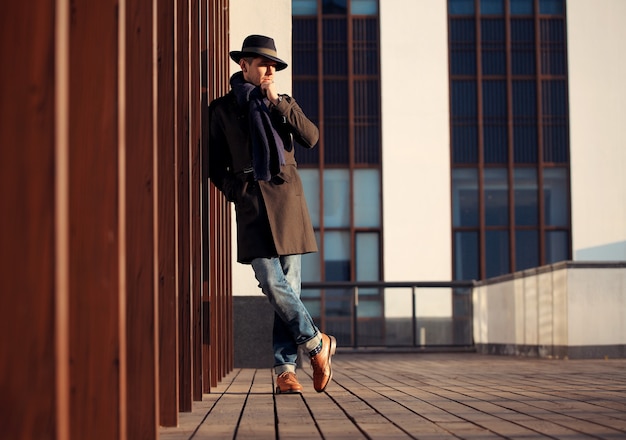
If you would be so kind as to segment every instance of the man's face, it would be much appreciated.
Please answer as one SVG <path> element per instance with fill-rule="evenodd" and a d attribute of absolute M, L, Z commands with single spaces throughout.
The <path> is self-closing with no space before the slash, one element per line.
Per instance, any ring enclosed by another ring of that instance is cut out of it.
<path fill-rule="evenodd" d="M 244 77 L 245 80 L 257 86 L 264 82 L 272 82 L 276 71 L 276 62 L 273 61 L 264 57 L 255 57 L 250 64 L 246 60 L 242 60 L 241 65 Z"/>

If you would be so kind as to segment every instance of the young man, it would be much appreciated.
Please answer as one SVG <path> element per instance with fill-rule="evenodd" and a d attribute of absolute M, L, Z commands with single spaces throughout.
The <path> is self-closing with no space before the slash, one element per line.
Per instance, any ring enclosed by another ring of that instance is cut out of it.
<path fill-rule="evenodd" d="M 286 68 L 287 64 L 278 57 L 273 38 L 259 35 L 250 35 L 244 40 L 241 51 L 230 51 L 231 57 L 242 69 L 230 78 L 231 91 L 210 104 L 209 173 L 211 180 L 227 199 L 235 204 L 237 225 L 237 262 L 251 265 L 261 288 L 275 309 L 273 334 L 274 368 L 277 375 L 276 393 L 299 393 L 303 390 L 295 374 L 299 345 L 308 353 L 313 370 L 314 389 L 323 392 L 332 378 L 331 360 L 336 348 L 336 338 L 320 333 L 300 299 L 301 283 L 301 254 L 318 251 L 294 155 L 294 138 L 301 145 L 312 149 L 317 143 L 320 133 L 291 96 L 278 93 L 274 78 L 275 73 Z"/>

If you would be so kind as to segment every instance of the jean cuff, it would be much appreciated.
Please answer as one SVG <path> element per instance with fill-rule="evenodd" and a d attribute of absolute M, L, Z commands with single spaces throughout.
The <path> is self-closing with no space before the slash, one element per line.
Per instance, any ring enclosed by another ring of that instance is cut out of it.
<path fill-rule="evenodd" d="M 307 354 L 319 346 L 322 340 L 322 334 L 318 332 L 315 336 L 307 341 L 303 344 L 301 345 L 305 348 L 304 349 Z"/>
<path fill-rule="evenodd" d="M 278 365 L 274 366 L 274 371 L 276 375 L 280 375 L 284 372 L 290 372 L 295 373 L 296 369 L 296 365 L 294 364 L 281 364 L 283 365 Z"/>

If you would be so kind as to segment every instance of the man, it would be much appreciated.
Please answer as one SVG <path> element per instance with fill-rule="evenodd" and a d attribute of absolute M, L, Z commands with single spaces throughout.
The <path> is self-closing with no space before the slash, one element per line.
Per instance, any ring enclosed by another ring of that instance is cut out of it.
<path fill-rule="evenodd" d="M 284 94 L 279 94 L 274 79 L 275 72 L 286 68 L 287 64 L 278 57 L 273 38 L 259 35 L 250 35 L 244 40 L 241 51 L 230 51 L 231 57 L 242 69 L 230 78 L 231 91 L 212 102 L 209 109 L 209 176 L 218 189 L 235 205 L 237 225 L 237 262 L 251 265 L 261 288 L 275 310 L 273 331 L 274 369 L 277 376 L 276 393 L 301 393 L 303 389 L 295 373 L 299 345 L 309 356 L 313 371 L 314 389 L 323 392 L 332 378 L 331 360 L 336 348 L 336 338 L 323 334 L 318 330 L 300 298 L 301 282 L 301 254 L 318 251 L 294 155 L 294 139 L 307 148 L 314 148 L 319 138 L 319 130 L 306 116 L 293 98 Z"/>

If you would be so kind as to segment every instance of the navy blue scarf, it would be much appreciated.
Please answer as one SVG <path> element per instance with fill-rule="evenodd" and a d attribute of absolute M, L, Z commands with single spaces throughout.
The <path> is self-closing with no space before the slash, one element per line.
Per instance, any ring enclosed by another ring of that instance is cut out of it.
<path fill-rule="evenodd" d="M 230 83 L 238 103 L 243 108 L 247 107 L 248 111 L 252 149 L 252 165 L 255 180 L 262 180 L 269 181 L 272 176 L 280 173 L 280 166 L 285 164 L 283 141 L 273 126 L 270 116 L 270 112 L 266 104 L 260 88 L 244 80 L 242 72 L 238 72 L 231 77 Z"/>

